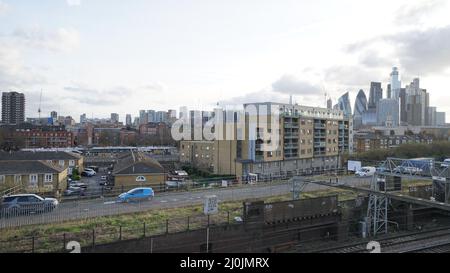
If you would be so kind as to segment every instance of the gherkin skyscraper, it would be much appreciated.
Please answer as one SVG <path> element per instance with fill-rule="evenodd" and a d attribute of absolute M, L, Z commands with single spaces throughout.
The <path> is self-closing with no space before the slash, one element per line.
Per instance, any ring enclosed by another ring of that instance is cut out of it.
<path fill-rule="evenodd" d="M 357 129 L 361 127 L 363 123 L 363 114 L 367 111 L 368 107 L 368 103 L 366 95 L 364 91 L 360 90 L 357 96 L 355 101 L 354 114 L 354 128 Z"/>

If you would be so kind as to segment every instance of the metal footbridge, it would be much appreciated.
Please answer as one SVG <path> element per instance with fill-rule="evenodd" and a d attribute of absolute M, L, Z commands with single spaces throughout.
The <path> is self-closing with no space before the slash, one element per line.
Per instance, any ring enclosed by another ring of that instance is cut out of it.
<path fill-rule="evenodd" d="M 446 211 L 450 211 L 450 205 L 448 201 L 450 198 L 450 186 L 449 182 L 450 178 L 450 167 L 448 163 L 436 162 L 432 159 L 423 158 L 421 159 L 410 159 L 388 158 L 377 169 L 373 177 L 369 188 L 360 187 L 344 184 L 330 180 L 331 182 L 306 180 L 300 176 L 292 178 L 294 198 L 299 198 L 301 192 L 308 183 L 312 183 L 328 187 L 333 187 L 358 192 L 364 193 L 369 195 L 369 201 L 366 220 L 369 234 L 374 236 L 378 234 L 388 232 L 388 206 L 391 200 L 395 200 L 426 207 L 435 208 Z M 435 187 L 440 186 L 443 191 L 443 202 L 412 197 L 401 193 L 401 183 L 402 179 L 418 180 L 429 181 L 433 181 L 433 195 L 435 195 Z"/>

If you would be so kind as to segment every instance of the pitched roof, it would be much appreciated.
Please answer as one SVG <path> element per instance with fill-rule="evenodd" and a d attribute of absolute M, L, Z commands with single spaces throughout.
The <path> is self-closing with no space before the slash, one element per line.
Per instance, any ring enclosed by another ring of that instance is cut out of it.
<path fill-rule="evenodd" d="M 16 161 L 2 161 L 0 165 L 0 175 L 28 174 L 38 174 L 47 173 L 51 174 L 58 173 L 62 172 L 64 169 L 47 163 L 42 161 L 22 161 L 19 163 Z"/>
<path fill-rule="evenodd" d="M 136 174 L 146 174 L 165 173 L 164 169 L 159 162 L 141 153 L 129 153 L 128 156 L 122 158 L 118 160 L 118 163 L 114 166 L 113 174 L 117 175 Z"/>
<path fill-rule="evenodd" d="M 65 152 L 44 151 L 40 152 L 27 152 L 23 151 L 15 152 L 10 153 L 1 151 L 0 154 L 0 161 L 13 161 L 36 160 L 77 160 L 81 158 L 79 155 L 73 153 Z"/>

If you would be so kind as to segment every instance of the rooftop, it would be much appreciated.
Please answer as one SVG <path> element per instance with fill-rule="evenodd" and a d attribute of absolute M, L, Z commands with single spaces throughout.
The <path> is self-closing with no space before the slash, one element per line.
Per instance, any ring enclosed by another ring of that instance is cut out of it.
<path fill-rule="evenodd" d="M 64 169 L 52 165 L 41 161 L 24 161 L 19 164 L 15 161 L 3 161 L 0 165 L 0 175 L 33 174 L 45 174 L 43 173 L 53 174 L 62 172 Z"/>
<path fill-rule="evenodd" d="M 0 152 L 0 161 L 20 161 L 43 160 L 76 160 L 82 158 L 78 155 L 73 153 L 58 151 L 39 151 L 35 152 L 27 151 L 20 151 L 18 152 Z"/>
<path fill-rule="evenodd" d="M 126 156 L 120 158 L 114 168 L 113 174 L 117 175 L 136 174 L 146 174 L 165 173 L 164 169 L 159 162 L 142 153 L 137 152 L 131 152 Z"/>

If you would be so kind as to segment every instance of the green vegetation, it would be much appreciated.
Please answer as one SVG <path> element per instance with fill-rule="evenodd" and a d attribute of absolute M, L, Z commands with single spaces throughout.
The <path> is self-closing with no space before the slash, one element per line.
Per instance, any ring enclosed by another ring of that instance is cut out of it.
<path fill-rule="evenodd" d="M 78 170 L 79 169 L 73 169 L 72 174 L 72 180 L 77 181 L 81 180 L 80 174 Z"/>
<path fill-rule="evenodd" d="M 384 160 L 388 157 L 407 158 L 432 157 L 439 161 L 442 161 L 448 157 L 450 157 L 450 141 L 442 141 L 429 144 L 403 144 L 396 148 L 392 149 L 387 149 L 375 150 L 363 153 L 351 155 L 349 157 L 350 160 L 375 161 L 380 161 Z"/>
<path fill-rule="evenodd" d="M 111 242 L 119 239 L 119 235 L 123 240 L 143 237 L 144 231 L 144 222 L 146 236 L 165 234 L 167 221 L 170 233 L 187 230 L 188 216 L 189 218 L 189 228 L 194 229 L 206 226 L 208 219 L 203 213 L 203 209 L 202 205 L 198 205 L 183 208 L 163 209 L 157 209 L 143 212 L 78 220 L 62 223 L 28 226 L 10 229 L 3 229 L 0 233 L 0 252 L 11 251 L 30 251 L 32 243 L 31 238 L 35 237 L 35 250 L 36 252 L 62 249 L 63 238 L 79 241 L 83 245 L 89 245 L 92 241 L 92 235 L 95 231 L 95 239 L 97 244 Z M 228 212 L 231 221 L 233 221 L 234 217 L 242 215 L 242 202 L 230 202 L 219 204 L 219 213 L 210 217 L 210 224 L 219 224 L 228 222 Z"/>
<path fill-rule="evenodd" d="M 222 178 L 225 179 L 236 178 L 233 176 L 229 176 L 219 175 L 213 174 L 209 172 L 201 170 L 191 166 L 183 166 L 182 169 L 188 173 L 190 178 L 194 180 L 203 179 L 214 179 L 214 178 L 218 179 Z"/>

